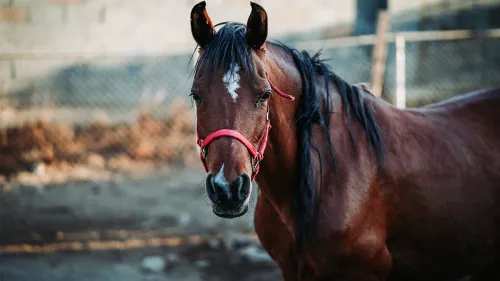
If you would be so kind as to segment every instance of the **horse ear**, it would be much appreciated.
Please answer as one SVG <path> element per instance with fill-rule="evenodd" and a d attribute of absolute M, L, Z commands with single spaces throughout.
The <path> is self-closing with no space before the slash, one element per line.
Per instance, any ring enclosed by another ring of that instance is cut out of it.
<path fill-rule="evenodd" d="M 246 29 L 247 27 L 246 39 L 247 43 L 251 48 L 256 49 L 261 49 L 265 42 L 268 34 L 268 19 L 267 14 L 263 7 L 253 2 L 250 2 L 252 9 L 251 13 L 248 19 Z"/>
<path fill-rule="evenodd" d="M 194 39 L 201 48 L 206 47 L 210 42 L 213 38 L 215 33 L 213 24 L 206 10 L 206 2 L 202 1 L 194 6 L 191 11 L 191 29 L 192 35 Z"/>

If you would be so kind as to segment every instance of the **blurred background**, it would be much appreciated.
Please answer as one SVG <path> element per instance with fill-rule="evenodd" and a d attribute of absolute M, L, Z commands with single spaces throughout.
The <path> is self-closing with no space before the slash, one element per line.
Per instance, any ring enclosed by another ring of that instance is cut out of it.
<path fill-rule="evenodd" d="M 194 132 L 194 108 L 188 98 L 192 78 L 194 42 L 191 36 L 189 21 L 190 10 L 198 1 L 186 0 L 0 0 L 0 281 L 27 280 L 281 280 L 279 269 L 262 249 L 253 231 L 253 212 L 232 221 L 215 218 L 205 196 L 204 183 L 205 173 L 198 158 Z M 334 71 L 350 83 L 369 83 L 375 94 L 401 108 L 420 106 L 466 92 L 500 86 L 500 0 L 261 0 L 256 2 L 264 6 L 269 15 L 269 37 L 309 51 L 322 51 Z M 207 9 L 214 23 L 229 21 L 246 22 L 250 11 L 249 0 L 207 0 Z M 254 207 L 256 194 L 255 189 L 252 202 Z"/>

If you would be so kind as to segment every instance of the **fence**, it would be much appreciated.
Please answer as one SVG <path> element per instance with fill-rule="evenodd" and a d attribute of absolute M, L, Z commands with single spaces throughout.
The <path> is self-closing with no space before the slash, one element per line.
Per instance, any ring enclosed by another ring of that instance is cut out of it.
<path fill-rule="evenodd" d="M 147 175 L 153 172 L 164 171 L 171 164 L 197 164 L 191 104 L 185 98 L 189 92 L 191 72 L 190 55 L 186 54 L 164 56 L 104 57 L 97 55 L 90 58 L 62 54 L 61 58 L 36 54 L 3 55 L 3 59 L 9 59 L 14 66 L 11 70 L 11 90 L 1 97 L 4 105 L 0 112 L 0 186 L 12 176 L 22 184 L 42 184 L 72 180 L 112 180 L 119 174 Z M 35 75 L 35 79 L 26 79 L 30 75 Z"/>
<path fill-rule="evenodd" d="M 71 175 L 80 178 L 90 177 L 105 178 L 118 171 L 144 171 L 156 166 L 158 162 L 168 165 L 172 163 L 197 163 L 192 108 L 187 98 L 192 77 L 191 52 L 172 55 L 116 55 L 111 56 L 96 54 L 0 54 L 0 64 L 6 66 L 0 86 L 8 83 L 9 90 L 0 93 L 0 174 L 10 175 L 26 169 L 36 171 L 39 163 L 50 163 L 57 166 L 49 177 L 44 171 L 43 182 L 63 181 Z M 418 106 L 441 100 L 458 94 L 480 89 L 498 87 L 500 83 L 500 29 L 482 32 L 460 31 L 411 32 L 387 35 L 387 58 L 382 98 L 401 107 Z M 297 48 L 315 51 L 323 48 L 323 55 L 336 73 L 351 83 L 370 82 L 372 68 L 371 51 L 377 37 L 369 35 L 328 40 L 291 43 Z M 56 173 L 62 168 L 69 170 L 66 177 Z M 37 181 L 25 175 L 24 182 Z"/>
<path fill-rule="evenodd" d="M 500 86 L 500 54 L 496 51 L 500 44 L 500 28 L 481 32 L 466 30 L 389 33 L 387 37 L 387 61 L 382 96 L 388 101 L 401 107 L 412 106 L 420 106 L 445 99 L 456 95 L 472 91 Z M 334 71 L 352 83 L 365 82 L 370 82 L 372 68 L 371 51 L 377 39 L 373 34 L 363 36 L 351 37 L 328 40 L 297 43 L 296 47 L 311 50 L 322 50 L 331 59 L 330 64 Z"/>

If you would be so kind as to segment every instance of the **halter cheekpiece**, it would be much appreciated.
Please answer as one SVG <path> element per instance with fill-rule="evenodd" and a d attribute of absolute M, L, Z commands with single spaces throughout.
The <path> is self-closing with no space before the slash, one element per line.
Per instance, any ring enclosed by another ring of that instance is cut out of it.
<path fill-rule="evenodd" d="M 269 116 L 269 104 L 267 108 L 266 118 L 266 122 L 264 131 L 259 144 L 258 148 L 255 148 L 251 142 L 244 136 L 239 132 L 235 130 L 225 129 L 221 129 L 214 132 L 208 135 L 205 139 L 201 139 L 198 134 L 198 130 L 196 128 L 197 144 L 200 148 L 200 157 L 205 169 L 208 173 L 208 169 L 206 165 L 207 146 L 213 141 L 218 138 L 223 137 L 230 137 L 234 138 L 242 143 L 248 150 L 251 156 L 250 160 L 252 168 L 252 175 L 251 179 L 253 182 L 260 168 L 259 164 L 263 159 L 268 137 L 269 132 L 271 127 Z M 271 87 L 277 94 L 283 98 L 293 101 L 295 97 L 284 93 L 277 88 L 269 81 Z"/>

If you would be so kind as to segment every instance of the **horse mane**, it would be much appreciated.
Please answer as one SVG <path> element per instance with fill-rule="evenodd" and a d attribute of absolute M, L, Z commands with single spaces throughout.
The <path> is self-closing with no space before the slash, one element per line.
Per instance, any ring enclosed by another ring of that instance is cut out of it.
<path fill-rule="evenodd" d="M 311 148 L 317 152 L 320 160 L 320 173 L 323 173 L 321 157 L 319 150 L 311 145 L 312 125 L 317 124 L 323 127 L 325 131 L 325 139 L 330 147 L 330 153 L 336 163 L 334 148 L 330 136 L 331 97 L 328 84 L 333 81 L 338 89 L 344 107 L 345 116 L 351 141 L 356 152 L 356 140 L 352 133 L 351 122 L 351 114 L 363 128 L 368 140 L 368 145 L 374 149 L 378 166 L 382 165 L 385 150 L 380 128 L 376 122 L 371 100 L 363 99 L 358 87 L 351 85 L 335 74 L 320 56 L 320 51 L 311 56 L 305 51 L 299 51 L 284 44 L 276 41 L 266 43 L 280 48 L 285 52 L 291 55 L 300 73 L 303 87 L 296 115 L 297 138 L 298 144 L 298 183 L 293 188 L 293 215 L 295 222 L 295 233 L 298 249 L 304 240 L 310 235 L 314 225 L 317 203 L 316 188 L 317 184 L 314 178 L 315 170 L 312 159 Z M 250 48 L 245 41 L 246 28 L 245 24 L 231 22 L 224 25 L 216 34 L 196 63 L 195 70 L 202 69 L 206 72 L 214 73 L 218 70 L 227 71 L 233 63 L 240 64 L 240 70 L 253 74 L 253 59 Z M 324 76 L 324 82 L 322 86 L 326 93 L 326 108 L 322 109 L 317 89 L 316 80 L 317 75 Z"/>
<path fill-rule="evenodd" d="M 367 137 L 369 145 L 374 149 L 378 166 L 382 165 L 385 150 L 380 128 L 376 122 L 372 105 L 368 100 L 363 99 L 358 87 L 351 85 L 334 73 L 324 60 L 320 59 L 321 51 L 319 51 L 312 56 L 306 51 L 299 51 L 280 42 L 273 42 L 272 45 L 277 46 L 292 56 L 301 76 L 303 86 L 296 116 L 297 120 L 298 148 L 299 183 L 294 190 L 294 205 L 295 233 L 297 241 L 300 242 L 307 238 L 313 229 L 317 204 L 316 191 L 316 183 L 314 179 L 314 169 L 310 147 L 316 151 L 320 160 L 320 174 L 322 174 L 322 159 L 318 149 L 311 145 L 312 124 L 319 124 L 325 130 L 325 138 L 330 148 L 331 156 L 336 164 L 334 145 L 330 138 L 331 95 L 329 89 L 329 84 L 332 80 L 337 88 L 343 104 L 349 134 L 355 153 L 357 147 L 355 138 L 352 132 L 351 121 L 351 114 L 363 128 Z M 326 94 L 326 107 L 322 110 L 318 97 L 316 79 L 317 75 L 323 76 L 323 88 Z"/>

